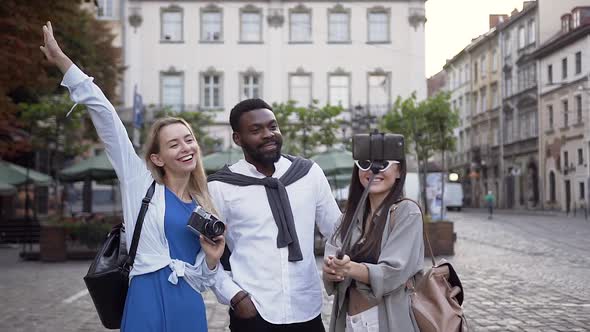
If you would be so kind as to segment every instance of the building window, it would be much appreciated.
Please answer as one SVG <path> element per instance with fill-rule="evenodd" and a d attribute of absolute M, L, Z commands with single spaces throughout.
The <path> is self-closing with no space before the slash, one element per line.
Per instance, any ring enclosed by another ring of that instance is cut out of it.
<path fill-rule="evenodd" d="M 342 106 L 343 108 L 348 109 L 350 105 L 349 99 L 350 93 L 350 76 L 346 74 L 329 74 L 329 104 L 335 106 Z"/>
<path fill-rule="evenodd" d="M 579 191 L 580 193 L 579 198 L 580 200 L 584 200 L 585 198 L 585 186 L 583 182 L 579 182 Z"/>
<path fill-rule="evenodd" d="M 389 11 L 382 9 L 369 9 L 368 14 L 368 42 L 373 43 L 388 43 L 390 40 L 389 32 L 390 26 L 389 18 L 390 19 Z"/>
<path fill-rule="evenodd" d="M 563 127 L 568 127 L 569 125 L 568 120 L 569 122 L 568 111 L 568 102 L 569 101 L 565 100 L 562 102 L 563 108 L 563 121 L 564 119 Z"/>
<path fill-rule="evenodd" d="M 518 29 L 518 49 L 521 49 L 525 47 L 526 43 L 526 39 L 525 28 L 524 26 L 520 26 Z"/>
<path fill-rule="evenodd" d="M 469 64 L 465 64 L 464 67 L 464 76 L 465 74 L 464 82 L 466 83 L 470 81 L 470 75 L 469 68 Z"/>
<path fill-rule="evenodd" d="M 575 52 L 575 73 L 576 75 L 581 73 L 582 71 L 582 61 L 581 52 L 577 52 L 576 54 Z"/>
<path fill-rule="evenodd" d="M 583 154 L 583 150 L 581 149 L 576 150 L 578 151 L 578 165 L 583 165 L 584 161 Z"/>
<path fill-rule="evenodd" d="M 161 41 L 168 42 L 182 42 L 183 38 L 183 12 L 181 8 L 176 6 L 169 6 L 171 7 L 161 9 Z"/>
<path fill-rule="evenodd" d="M 222 75 L 210 69 L 209 71 L 201 75 L 201 107 L 208 109 L 217 109 L 222 108 Z"/>
<path fill-rule="evenodd" d="M 505 92 L 506 96 L 508 96 L 512 95 L 512 76 L 510 72 L 506 72 L 505 75 Z"/>
<path fill-rule="evenodd" d="M 494 72 L 496 72 L 498 68 L 497 52 L 495 48 L 492 52 L 491 57 L 491 66 L 492 66 L 491 70 Z"/>
<path fill-rule="evenodd" d="M 162 106 L 169 107 L 172 111 L 179 112 L 183 110 L 184 100 L 184 78 L 182 72 L 177 72 L 171 71 L 161 73 L 160 77 L 161 91 L 161 102 Z"/>
<path fill-rule="evenodd" d="M 552 65 L 548 65 L 547 68 L 547 78 L 548 84 L 552 84 L 553 82 L 553 70 Z"/>
<path fill-rule="evenodd" d="M 582 123 L 582 119 L 583 115 L 582 110 L 582 97 L 581 95 L 577 95 L 576 97 L 575 95 L 575 100 L 576 106 L 575 104 L 577 116 L 577 121 L 578 123 Z"/>
<path fill-rule="evenodd" d="M 487 109 L 487 90 L 485 87 L 480 90 L 480 100 L 481 104 L 480 108 L 481 112 L 485 112 Z"/>
<path fill-rule="evenodd" d="M 223 39 L 223 13 L 221 9 L 214 6 L 210 6 L 202 9 L 201 14 L 201 42 L 221 42 Z"/>
<path fill-rule="evenodd" d="M 289 79 L 289 99 L 295 102 L 297 106 L 303 106 L 303 107 L 311 105 L 312 101 L 312 85 L 311 74 L 300 72 L 301 73 L 290 74 Z"/>
<path fill-rule="evenodd" d="M 548 118 L 549 129 L 553 129 L 554 127 L 554 120 L 553 107 L 552 105 L 548 105 Z"/>
<path fill-rule="evenodd" d="M 473 74 L 474 72 L 474 82 L 477 82 L 478 80 L 478 64 L 476 61 L 474 64 Z"/>
<path fill-rule="evenodd" d="M 368 76 L 368 106 L 370 111 L 372 115 L 378 114 L 382 114 L 386 113 L 389 109 L 390 105 L 390 82 L 389 75 L 385 73 L 370 73 Z"/>
<path fill-rule="evenodd" d="M 567 170 L 569 166 L 569 156 L 568 151 L 564 151 L 564 169 Z"/>
<path fill-rule="evenodd" d="M 328 41 L 336 43 L 341 42 L 350 42 L 350 11 L 343 9 L 331 9 L 328 14 Z"/>
<path fill-rule="evenodd" d="M 298 7 L 290 11 L 290 42 L 297 43 L 307 43 L 311 42 L 312 27 L 311 14 L 311 10 L 307 9 L 303 7 Z"/>
<path fill-rule="evenodd" d="M 261 98 L 261 74 L 253 71 L 249 71 L 249 72 L 241 74 L 241 83 L 240 96 L 241 100 L 248 99 L 257 98 Z"/>
<path fill-rule="evenodd" d="M 499 99 L 498 88 L 497 84 L 494 84 L 491 89 L 492 107 L 494 109 L 499 106 Z"/>
<path fill-rule="evenodd" d="M 97 17 L 101 19 L 111 19 L 116 17 L 115 12 L 113 6 L 113 0 L 98 0 L 98 8 Z"/>
<path fill-rule="evenodd" d="M 486 56 L 484 55 L 481 57 L 480 64 L 481 77 L 483 80 L 486 76 L 487 65 L 486 60 Z"/>
<path fill-rule="evenodd" d="M 581 14 L 581 10 L 580 9 L 576 9 L 573 13 L 572 21 L 573 29 L 575 29 L 580 26 L 581 21 L 580 18 Z"/>
<path fill-rule="evenodd" d="M 479 113 L 480 113 L 480 104 L 478 96 L 478 94 L 477 92 L 473 94 L 473 101 L 475 105 L 476 114 Z"/>
<path fill-rule="evenodd" d="M 510 56 L 511 52 L 511 37 L 509 32 L 508 31 L 505 35 L 504 40 L 504 56 L 506 57 Z"/>
<path fill-rule="evenodd" d="M 567 58 L 563 58 L 562 61 L 562 79 L 567 79 L 568 73 L 568 71 Z"/>
<path fill-rule="evenodd" d="M 248 6 L 240 10 L 240 42 L 262 42 L 262 11 L 253 6 Z"/>
<path fill-rule="evenodd" d="M 571 15 L 567 14 L 562 16 L 562 32 L 565 33 L 569 32 L 570 31 L 571 21 Z"/>
<path fill-rule="evenodd" d="M 535 28 L 535 20 L 533 19 L 528 22 L 528 44 L 531 44 L 535 43 L 536 39 Z"/>

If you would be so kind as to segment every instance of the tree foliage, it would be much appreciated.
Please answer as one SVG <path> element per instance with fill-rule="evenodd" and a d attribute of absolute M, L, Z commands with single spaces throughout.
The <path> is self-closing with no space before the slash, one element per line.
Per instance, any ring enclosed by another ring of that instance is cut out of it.
<path fill-rule="evenodd" d="M 382 130 L 404 135 L 406 142 L 406 154 L 410 147 L 414 148 L 419 161 L 423 161 L 423 166 L 437 152 L 455 150 L 456 138 L 453 132 L 455 128 L 459 125 L 459 116 L 456 110 L 452 109 L 449 102 L 450 94 L 443 92 L 425 100 L 417 102 L 415 93 L 406 99 L 398 97 L 392 109 L 381 119 L 380 126 Z M 422 199 L 426 203 L 425 175 L 426 167 L 420 167 L 424 172 L 422 184 Z"/>
<path fill-rule="evenodd" d="M 52 1 L 32 0 L 27 1 L 13 0 L 2 0 L 0 8 L 0 57 L 5 67 L 0 72 L 0 136 L 4 144 L 0 144 L 0 157 L 13 157 L 31 148 L 31 144 L 15 144 L 19 137 L 18 133 L 27 128 L 19 108 L 15 106 L 20 103 L 36 104 L 42 96 L 58 93 L 62 74 L 53 66 L 48 64 L 39 48 L 43 41 L 41 27 L 46 21 L 51 20 L 55 28 L 56 37 L 65 53 L 88 74 L 92 76 L 111 101 L 116 99 L 116 86 L 120 80 L 123 68 L 120 49 L 111 45 L 114 37 L 106 23 L 95 19 L 90 12 L 81 9 L 79 0 L 56 0 Z"/>
<path fill-rule="evenodd" d="M 342 121 L 339 116 L 342 112 L 342 107 L 327 105 L 323 107 L 319 108 L 316 100 L 308 107 L 297 107 L 293 101 L 286 102 L 288 103 L 273 104 L 273 110 L 277 119 L 282 134 L 284 139 L 283 144 L 283 148 L 286 153 L 308 157 L 318 153 L 321 147 L 332 147 L 339 142 L 338 134 Z"/>

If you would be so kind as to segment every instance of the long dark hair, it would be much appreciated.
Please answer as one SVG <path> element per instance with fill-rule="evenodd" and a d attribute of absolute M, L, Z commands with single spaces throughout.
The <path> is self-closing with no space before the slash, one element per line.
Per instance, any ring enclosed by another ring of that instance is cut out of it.
<path fill-rule="evenodd" d="M 399 169 L 399 177 L 395 182 L 390 191 L 379 207 L 374 211 L 377 211 L 373 217 L 376 222 L 372 225 L 370 220 L 367 225 L 371 225 L 365 242 L 353 253 L 355 257 L 378 257 L 381 249 L 381 242 L 390 206 L 402 199 L 404 194 L 403 190 L 407 173 L 405 161 L 401 161 L 398 165 Z M 342 222 L 333 234 L 334 240 L 339 236 L 342 243 L 347 232 L 354 223 L 352 219 L 354 212 L 360 201 L 364 188 L 360 181 L 359 174 L 359 169 L 355 164 L 353 168 L 348 198 Z M 364 223 L 371 209 L 369 200 L 368 198 L 365 207 L 365 211 L 362 211 L 362 220 Z M 352 248 L 344 248 L 349 251 Z"/>

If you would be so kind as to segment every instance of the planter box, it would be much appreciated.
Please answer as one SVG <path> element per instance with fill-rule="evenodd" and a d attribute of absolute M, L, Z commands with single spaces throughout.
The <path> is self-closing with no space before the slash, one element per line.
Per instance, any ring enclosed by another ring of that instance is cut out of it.
<path fill-rule="evenodd" d="M 454 244 L 455 240 L 454 227 L 453 222 L 447 221 L 440 221 L 436 222 L 429 222 L 425 223 L 425 232 L 427 232 L 432 248 L 434 255 L 437 256 L 441 255 L 444 256 L 454 255 Z M 425 239 L 425 256 L 429 258 L 429 251 Z"/>
<path fill-rule="evenodd" d="M 55 262 L 65 261 L 67 257 L 66 234 L 65 230 L 62 226 L 56 225 L 41 225 L 40 234 L 40 261 Z"/>

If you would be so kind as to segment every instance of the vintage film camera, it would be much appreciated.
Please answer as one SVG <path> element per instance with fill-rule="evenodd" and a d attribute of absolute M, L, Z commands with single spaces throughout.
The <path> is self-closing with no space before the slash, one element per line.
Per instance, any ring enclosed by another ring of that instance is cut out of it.
<path fill-rule="evenodd" d="M 197 206 L 192 213 L 187 225 L 190 230 L 198 235 L 202 234 L 206 238 L 204 239 L 210 242 L 210 243 L 214 243 L 213 238 L 223 234 L 226 228 L 224 223 L 211 214 L 204 210 L 201 206 Z"/>

